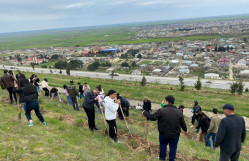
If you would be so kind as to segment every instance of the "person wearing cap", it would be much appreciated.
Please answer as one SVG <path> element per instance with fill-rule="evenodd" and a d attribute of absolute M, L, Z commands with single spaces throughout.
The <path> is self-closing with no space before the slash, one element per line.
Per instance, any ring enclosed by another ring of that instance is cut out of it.
<path fill-rule="evenodd" d="M 244 121 L 243 117 L 235 115 L 234 112 L 234 106 L 230 104 L 225 104 L 223 107 L 223 111 L 226 116 L 226 117 L 222 119 L 216 136 L 215 146 L 216 148 L 220 146 L 220 161 L 229 161 L 231 158 L 231 161 L 238 161 L 239 159 L 241 147 L 241 143 L 244 142 L 246 135 L 245 121 Z"/>
<path fill-rule="evenodd" d="M 215 148 L 214 143 L 215 145 L 216 136 L 220 123 L 221 119 L 219 117 L 217 113 L 218 113 L 218 111 L 215 107 L 213 110 L 213 116 L 211 116 L 211 120 L 209 128 L 207 131 L 206 140 L 208 147 L 212 148 L 211 147 L 211 144 L 210 139 L 212 136 L 213 148 L 214 150 Z"/>
<path fill-rule="evenodd" d="M 165 103 L 166 105 L 162 108 L 158 109 L 154 114 L 150 114 L 149 112 L 145 111 L 143 111 L 143 115 L 148 119 L 152 121 L 158 120 L 158 125 L 159 137 L 160 147 L 159 160 L 165 160 L 166 156 L 167 149 L 167 145 L 169 144 L 170 150 L 169 159 L 170 161 L 174 161 L 176 157 L 176 152 L 180 134 L 182 128 L 185 133 L 187 132 L 186 122 L 185 124 L 183 113 L 175 106 L 174 107 L 175 98 L 172 96 L 168 96 L 164 98 L 166 99 Z"/>

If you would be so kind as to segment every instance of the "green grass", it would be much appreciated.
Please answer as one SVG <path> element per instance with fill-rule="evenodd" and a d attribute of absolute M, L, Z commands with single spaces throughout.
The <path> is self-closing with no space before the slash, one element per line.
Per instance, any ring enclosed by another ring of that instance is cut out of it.
<path fill-rule="evenodd" d="M 228 90 L 216 89 L 212 89 L 203 87 L 202 90 L 198 91 L 194 90 L 193 87 L 186 87 L 185 91 L 183 92 L 179 90 L 180 88 L 179 86 L 164 84 L 153 83 L 149 83 L 144 87 L 140 86 L 140 82 L 123 81 L 115 80 L 97 79 L 87 78 L 88 76 L 83 77 L 67 76 L 62 75 L 42 74 L 38 73 L 39 79 L 47 78 L 49 86 L 54 86 L 61 87 L 65 84 L 69 84 L 70 79 L 75 81 L 73 82 L 80 82 L 82 83 L 87 82 L 93 88 L 101 84 L 106 92 L 111 89 L 113 89 L 120 93 L 125 97 L 137 100 L 143 100 L 144 96 L 147 96 L 152 102 L 157 103 L 161 103 L 165 96 L 170 95 L 175 96 L 176 100 L 176 105 L 178 106 L 182 104 L 188 108 L 193 108 L 193 103 L 196 99 L 203 109 L 211 112 L 213 108 L 221 108 L 224 104 L 229 103 L 233 104 L 235 107 L 235 112 L 236 114 L 249 117 L 249 104 L 248 102 L 249 94 L 245 93 L 241 96 L 238 95 L 232 96 Z M 27 77 L 30 77 L 31 73 L 27 73 Z"/>
<path fill-rule="evenodd" d="M 156 65 L 161 65 L 165 62 L 159 61 L 155 61 L 151 64 Z"/>
<path fill-rule="evenodd" d="M 135 44 L 155 42 L 177 41 L 182 39 L 191 40 L 206 40 L 220 38 L 220 35 L 203 35 L 193 36 L 166 38 L 141 39 L 139 40 L 133 39 L 136 33 L 129 31 L 130 27 L 124 26 L 113 26 L 109 27 L 100 27 L 84 29 L 86 28 L 80 28 L 72 30 L 68 30 L 52 31 L 50 30 L 44 31 L 24 32 L 12 34 L 0 34 L 0 50 L 13 49 L 20 49 L 37 48 L 60 47 L 85 46 L 99 45 L 128 44 Z"/>
<path fill-rule="evenodd" d="M 1 98 L 0 105 L 0 160 L 83 160 L 101 160 L 105 161 L 128 160 L 134 161 L 149 160 L 157 160 L 158 152 L 158 134 L 156 122 L 149 122 L 149 137 L 153 145 L 151 149 L 152 153 L 151 156 L 143 150 L 139 150 L 137 145 L 135 149 L 130 146 L 140 141 L 137 140 L 145 139 L 144 127 L 142 124 L 144 120 L 140 111 L 132 110 L 130 112 L 129 126 L 134 137 L 134 138 L 126 140 L 122 140 L 122 136 L 118 135 L 122 143 L 116 144 L 103 135 L 104 125 L 102 115 L 96 114 L 96 123 L 100 130 L 94 133 L 90 132 L 85 124 L 87 119 L 85 112 L 80 108 L 81 112 L 77 112 L 67 105 L 60 102 L 56 99 L 52 101 L 42 96 L 39 97 L 40 107 L 44 110 L 43 114 L 48 126 L 42 126 L 39 122 L 34 113 L 32 113 L 34 123 L 34 127 L 27 127 L 27 121 L 23 113 L 21 122 L 18 122 L 18 110 L 16 106 L 10 105 L 6 102 L 7 92 L 1 90 L 0 93 Z M 177 156 L 183 158 L 192 158 L 192 160 L 197 160 L 204 158 L 212 161 L 217 159 L 219 155 L 219 150 L 214 151 L 205 147 L 203 143 L 191 139 L 183 135 L 181 135 L 178 147 Z M 245 161 L 248 156 L 248 138 L 247 138 L 242 150 L 240 160 Z M 118 131 L 123 131 L 128 135 L 125 125 L 123 121 L 117 120 L 117 125 Z M 64 120 L 60 119 L 62 115 L 66 116 Z M 195 130 L 189 129 L 190 134 Z M 64 101 L 66 97 L 61 95 Z M 188 125 L 190 120 L 186 119 Z M 80 101 L 81 105 L 84 101 Z M 146 144 L 145 141 L 142 145 Z"/>
<path fill-rule="evenodd" d="M 149 64 L 153 61 L 141 61 L 143 62 L 138 63 L 142 65 L 143 64 Z"/>

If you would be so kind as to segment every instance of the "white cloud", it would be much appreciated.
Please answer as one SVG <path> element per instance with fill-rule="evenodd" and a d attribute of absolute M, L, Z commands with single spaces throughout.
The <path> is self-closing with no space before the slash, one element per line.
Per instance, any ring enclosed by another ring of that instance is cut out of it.
<path fill-rule="evenodd" d="M 70 9 L 77 8 L 86 7 L 90 7 L 94 5 L 96 3 L 92 2 L 84 2 L 80 3 L 77 3 L 65 5 L 65 6 L 61 8 Z"/>
<path fill-rule="evenodd" d="M 41 15 L 23 15 L 17 14 L 19 15 L 14 15 L 0 14 L 0 23 L 1 21 L 4 22 L 11 22 L 26 21 L 35 21 L 50 20 L 60 19 L 60 17 L 56 15 L 49 14 Z"/>

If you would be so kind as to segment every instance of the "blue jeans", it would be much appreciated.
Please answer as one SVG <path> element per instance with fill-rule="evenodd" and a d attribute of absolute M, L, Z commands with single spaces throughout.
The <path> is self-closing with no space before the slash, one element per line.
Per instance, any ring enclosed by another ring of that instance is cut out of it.
<path fill-rule="evenodd" d="M 36 88 L 39 95 L 41 93 L 39 84 L 37 87 L 36 85 Z"/>
<path fill-rule="evenodd" d="M 57 96 L 60 101 L 61 101 L 61 99 L 59 93 L 60 92 L 57 92 Z M 54 93 L 51 93 L 51 99 L 53 99 Z"/>
<path fill-rule="evenodd" d="M 216 138 L 216 133 L 209 133 L 206 135 L 206 139 L 208 147 L 211 147 L 210 137 L 212 137 L 213 147 L 213 149 L 215 149 L 215 145 L 214 147 Z"/>
<path fill-rule="evenodd" d="M 164 160 L 166 159 L 167 147 L 168 143 L 170 148 L 169 161 L 175 161 L 176 156 L 176 152 L 179 139 L 179 137 L 178 137 L 174 139 L 166 138 L 160 134 L 159 135 L 160 149 L 159 160 Z"/>
<path fill-rule="evenodd" d="M 69 105 L 72 105 L 72 101 L 70 97 L 69 96 L 68 94 L 67 98 Z"/>
<path fill-rule="evenodd" d="M 43 123 L 44 121 L 44 119 L 41 113 L 40 112 L 39 108 L 39 104 L 38 100 L 33 100 L 35 101 L 27 102 L 26 103 L 26 107 L 25 114 L 29 122 L 29 120 L 32 120 L 31 115 L 31 111 L 34 110 L 36 115 L 41 122 Z"/>
<path fill-rule="evenodd" d="M 80 98 L 81 100 L 84 96 L 84 94 L 82 93 L 80 93 Z"/>

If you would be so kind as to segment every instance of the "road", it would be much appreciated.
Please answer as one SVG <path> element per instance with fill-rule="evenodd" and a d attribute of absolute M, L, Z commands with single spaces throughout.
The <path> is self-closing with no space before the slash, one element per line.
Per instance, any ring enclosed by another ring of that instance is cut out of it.
<path fill-rule="evenodd" d="M 204 87 L 214 88 L 221 89 L 229 89 L 230 87 L 230 83 L 232 83 L 232 81 L 222 80 L 214 80 L 202 79 L 201 81 Z M 179 85 L 179 81 L 178 78 L 170 77 L 164 77 L 146 76 L 147 82 L 164 84 Z M 111 76 L 107 73 L 85 72 L 81 71 L 70 71 L 71 76 L 76 76 L 92 78 L 111 79 Z M 47 73 L 51 74 L 50 69 L 39 68 L 35 68 L 35 70 L 34 70 L 30 67 L 21 67 L 19 66 L 14 69 L 10 68 L 14 66 L 12 66 L 0 65 L 0 68 L 3 69 L 13 70 L 17 70 L 17 69 L 21 71 L 39 73 Z M 118 76 L 114 76 L 114 78 L 112 79 L 119 80 L 136 81 L 140 82 L 141 81 L 143 76 L 135 75 L 131 75 L 121 74 Z M 197 78 L 184 78 L 184 82 L 186 86 L 194 86 L 194 85 L 197 80 Z M 55 74 L 59 74 L 60 70 L 56 69 L 52 69 L 54 75 Z M 249 82 L 244 82 L 245 86 L 245 88 L 249 88 Z M 62 69 L 62 74 L 66 76 L 66 71 Z M 211 83 L 207 83 L 207 81 L 211 81 Z"/>

